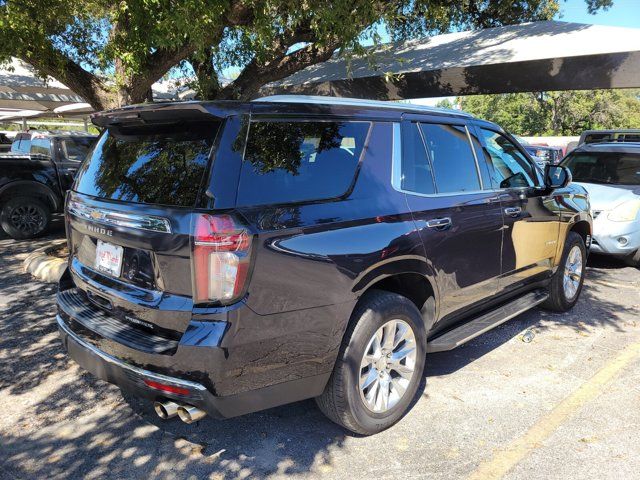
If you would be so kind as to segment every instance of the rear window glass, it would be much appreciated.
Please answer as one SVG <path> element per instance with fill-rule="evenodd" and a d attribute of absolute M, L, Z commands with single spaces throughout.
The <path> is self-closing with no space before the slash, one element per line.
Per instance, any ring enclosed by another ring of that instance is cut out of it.
<path fill-rule="evenodd" d="M 620 185 L 640 185 L 640 154 L 613 152 L 581 152 L 571 154 L 563 161 L 563 165 L 570 169 L 574 181 L 590 183 L 594 183 Z"/>
<path fill-rule="evenodd" d="M 146 127 L 111 128 L 102 135 L 91 154 L 88 161 L 84 163 L 77 177 L 75 188 L 78 192 L 107 199 L 131 202 L 177 206 L 194 206 L 203 176 L 208 166 L 209 155 L 219 126 L 217 122 L 203 122 L 201 123 L 185 123 L 178 125 L 150 125 Z"/>
<path fill-rule="evenodd" d="M 11 153 L 29 154 L 31 145 L 31 134 L 18 134 L 14 140 L 11 146 Z"/>
<path fill-rule="evenodd" d="M 277 122 L 259 121 L 250 124 L 238 190 L 237 202 L 239 206 L 283 203 L 324 199 L 338 197 L 346 192 L 352 183 L 370 126 L 369 122 L 322 122 L 318 121 L 302 122 Z"/>

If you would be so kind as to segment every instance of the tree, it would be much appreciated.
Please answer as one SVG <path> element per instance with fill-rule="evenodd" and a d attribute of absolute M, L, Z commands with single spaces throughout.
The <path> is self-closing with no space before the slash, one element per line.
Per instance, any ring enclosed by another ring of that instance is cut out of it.
<path fill-rule="evenodd" d="M 54 77 L 85 98 L 96 110 L 149 100 L 151 86 L 176 65 L 192 67 L 197 79 L 197 91 L 201 98 L 252 98 L 264 84 L 284 78 L 305 67 L 327 60 L 337 51 L 346 56 L 363 53 L 362 41 L 368 39 L 376 43 L 380 42 L 379 27 L 384 26 L 393 41 L 465 28 L 482 28 L 525 21 L 550 19 L 557 13 L 559 0 L 491 0 L 469 0 L 454 2 L 446 0 L 71 0 L 0 0 L 0 61 L 7 61 L 13 56 L 30 63 L 40 75 Z M 240 72 L 233 82 L 223 86 L 219 80 L 221 71 L 231 66 L 240 68 Z M 591 11 L 610 6 L 613 0 L 585 0 Z"/>
<path fill-rule="evenodd" d="M 534 136 L 541 135 L 578 135 L 583 131 L 589 129 L 636 128 L 640 125 L 640 90 L 624 90 L 563 91 L 557 92 L 540 92 L 459 97 L 458 101 L 462 109 L 482 118 L 498 123 L 507 130 L 520 135 Z"/>

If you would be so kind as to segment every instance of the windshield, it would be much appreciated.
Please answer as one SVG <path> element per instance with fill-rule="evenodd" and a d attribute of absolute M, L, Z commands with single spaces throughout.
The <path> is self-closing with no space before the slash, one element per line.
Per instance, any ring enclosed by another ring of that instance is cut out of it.
<path fill-rule="evenodd" d="M 81 168 L 76 181 L 75 191 L 97 197 L 130 202 L 176 206 L 194 206 L 203 176 L 207 168 L 211 149 L 219 126 L 219 122 L 190 122 L 177 125 L 149 125 L 142 127 L 127 127 L 109 129 L 100 138 L 88 159 Z"/>
<path fill-rule="evenodd" d="M 577 153 L 572 153 L 563 161 L 563 165 L 570 169 L 574 181 L 581 182 L 620 185 L 640 185 L 640 153 L 606 152 L 579 152 Z"/>

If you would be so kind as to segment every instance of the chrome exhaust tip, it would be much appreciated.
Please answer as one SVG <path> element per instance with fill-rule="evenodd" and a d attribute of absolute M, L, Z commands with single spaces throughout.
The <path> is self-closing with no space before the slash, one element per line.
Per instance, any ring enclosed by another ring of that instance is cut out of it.
<path fill-rule="evenodd" d="M 178 415 L 181 420 L 185 423 L 190 424 L 196 422 L 200 420 L 206 416 L 206 412 L 194 406 L 186 405 L 180 405 L 177 410 Z"/>
<path fill-rule="evenodd" d="M 174 417 L 178 415 L 178 411 L 180 407 L 177 403 L 170 401 L 155 401 L 154 404 L 154 409 L 157 415 L 161 418 L 166 420 Z"/>

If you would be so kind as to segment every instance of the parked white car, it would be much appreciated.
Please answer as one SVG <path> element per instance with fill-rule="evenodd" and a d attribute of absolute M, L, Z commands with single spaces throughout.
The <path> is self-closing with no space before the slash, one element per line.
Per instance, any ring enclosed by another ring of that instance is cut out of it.
<path fill-rule="evenodd" d="M 591 252 L 614 255 L 635 266 L 640 266 L 640 143 L 593 143 L 581 145 L 570 153 L 561 163 L 571 171 L 574 182 L 581 184 L 589 192 L 593 221 L 593 237 L 591 245 Z"/>

